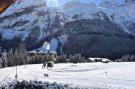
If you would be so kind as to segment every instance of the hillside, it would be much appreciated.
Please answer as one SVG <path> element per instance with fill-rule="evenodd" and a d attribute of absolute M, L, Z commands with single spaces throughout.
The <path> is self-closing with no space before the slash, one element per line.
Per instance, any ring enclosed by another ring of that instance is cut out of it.
<path fill-rule="evenodd" d="M 102 58 L 106 57 L 111 59 L 113 60 L 129 53 L 133 54 L 135 50 L 134 48 L 135 42 L 134 44 L 135 37 L 129 34 L 128 34 L 122 30 L 122 28 L 118 25 L 109 21 L 98 19 L 91 20 L 81 19 L 83 20 L 79 20 L 72 22 L 70 22 L 65 25 L 65 30 L 67 30 L 68 31 L 64 33 L 67 33 L 69 37 L 68 41 L 66 42 L 63 48 L 63 51 L 68 54 L 75 54 L 80 53 L 87 57 L 91 56 L 92 57 L 97 57 L 97 56 Z"/>
<path fill-rule="evenodd" d="M 64 6 L 60 7 L 55 7 L 51 8 L 47 6 L 47 2 L 44 0 L 17 0 L 13 5 L 8 8 L 5 12 L 0 15 L 0 46 L 4 49 L 15 49 L 22 42 L 26 44 L 26 48 L 29 50 L 40 48 L 45 41 L 50 42 L 50 50 L 54 51 L 58 53 L 62 53 L 62 52 L 70 54 L 75 53 L 81 53 L 86 56 L 107 57 L 113 59 L 119 58 L 123 55 L 128 54 L 135 54 L 134 43 L 135 45 L 135 39 L 134 35 L 135 29 L 135 6 L 134 1 L 127 1 L 124 3 L 120 4 L 113 0 L 103 0 L 99 6 L 93 3 L 83 3 L 78 0 L 74 0 L 65 4 Z M 86 50 L 85 52 L 82 50 Z"/>

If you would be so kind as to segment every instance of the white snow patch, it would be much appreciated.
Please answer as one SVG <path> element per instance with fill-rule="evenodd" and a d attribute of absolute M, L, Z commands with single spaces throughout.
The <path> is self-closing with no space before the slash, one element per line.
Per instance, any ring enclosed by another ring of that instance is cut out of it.
<path fill-rule="evenodd" d="M 52 40 L 51 38 L 50 45 L 50 51 L 52 51 L 57 52 L 58 42 L 59 41 L 55 38 L 53 38 Z"/>
<path fill-rule="evenodd" d="M 42 64 L 30 65 L 18 66 L 18 80 L 32 80 L 54 82 L 62 83 L 67 84 L 73 84 L 78 86 L 82 86 L 90 88 L 93 87 L 97 88 L 97 87 L 105 89 L 135 89 L 135 79 L 134 74 L 135 76 L 135 70 L 132 70 L 135 68 L 135 64 L 133 63 L 111 63 L 107 64 L 101 63 L 80 63 L 75 65 L 73 64 L 67 63 L 69 64 L 55 64 L 53 69 L 49 70 L 40 68 L 42 67 Z M 15 67 L 8 67 L 10 68 L 6 68 L 0 69 L 0 84 L 4 83 L 7 79 L 8 80 L 14 79 L 15 73 Z M 44 74 L 48 74 L 50 76 L 48 77 L 44 77 Z"/>

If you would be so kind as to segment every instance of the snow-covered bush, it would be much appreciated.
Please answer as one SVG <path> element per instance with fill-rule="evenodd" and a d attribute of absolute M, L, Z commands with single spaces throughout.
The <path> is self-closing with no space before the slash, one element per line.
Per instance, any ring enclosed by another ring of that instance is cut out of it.
<path fill-rule="evenodd" d="M 0 87 L 0 89 L 82 89 L 78 87 L 72 87 L 66 84 L 59 84 L 55 82 L 53 83 L 38 81 L 28 81 L 30 82 L 23 80 L 25 81 L 19 82 L 20 81 L 9 83 Z"/>

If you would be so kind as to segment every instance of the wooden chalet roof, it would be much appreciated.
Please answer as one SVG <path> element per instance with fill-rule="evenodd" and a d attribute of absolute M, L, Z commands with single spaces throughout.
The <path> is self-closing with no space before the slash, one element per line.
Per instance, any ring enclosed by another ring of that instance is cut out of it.
<path fill-rule="evenodd" d="M 17 0 L 0 0 L 0 13 L 4 12 L 11 4 L 12 4 Z"/>

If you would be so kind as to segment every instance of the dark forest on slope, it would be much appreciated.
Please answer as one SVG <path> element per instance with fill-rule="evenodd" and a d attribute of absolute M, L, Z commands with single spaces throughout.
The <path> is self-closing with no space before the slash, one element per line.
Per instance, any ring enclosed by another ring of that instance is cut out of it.
<path fill-rule="evenodd" d="M 103 21 L 99 19 L 91 20 L 87 20 L 83 19 L 85 20 L 80 20 L 73 22 L 67 23 L 65 27 L 67 31 L 67 32 L 70 36 L 68 40 L 64 46 L 64 48 L 63 48 L 65 53 L 70 54 L 80 53 L 87 57 L 105 57 L 109 58 L 113 60 L 119 58 L 124 55 L 129 54 L 135 54 L 135 47 L 134 49 L 135 41 L 135 37 L 124 32 L 120 26 L 116 24 L 109 21 Z"/>

